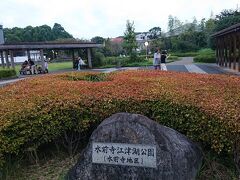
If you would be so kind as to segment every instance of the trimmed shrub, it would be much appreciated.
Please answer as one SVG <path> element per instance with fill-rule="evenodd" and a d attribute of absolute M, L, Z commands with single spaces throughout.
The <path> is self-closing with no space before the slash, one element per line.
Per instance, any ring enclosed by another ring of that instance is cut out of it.
<path fill-rule="evenodd" d="M 1 70 L 0 71 L 0 79 L 14 77 L 16 77 L 16 71 L 13 69 L 3 69 Z"/>
<path fill-rule="evenodd" d="M 194 62 L 209 63 L 216 63 L 216 58 L 215 54 L 211 54 L 209 55 L 199 55 L 195 57 L 194 58 Z"/>
<path fill-rule="evenodd" d="M 194 62 L 210 63 L 216 63 L 216 59 L 215 52 L 211 49 L 203 49 L 199 51 L 199 55 L 195 56 L 194 58 Z"/>
<path fill-rule="evenodd" d="M 240 101 L 240 78 L 236 76 L 216 75 L 209 75 L 169 72 L 153 71 L 148 71 L 127 71 L 108 74 L 103 81 L 99 81 L 100 73 L 67 73 L 55 75 L 47 75 L 43 78 L 37 77 L 30 80 L 23 80 L 0 89 L 0 162 L 1 166 L 9 155 L 20 155 L 30 149 L 36 149 L 40 146 L 58 139 L 68 132 L 73 132 L 82 133 L 87 132 L 98 125 L 103 120 L 114 113 L 121 112 L 126 112 L 142 114 L 162 124 L 173 128 L 183 133 L 193 140 L 211 147 L 215 152 L 220 153 L 221 151 L 232 153 L 232 147 L 233 143 L 238 141 L 240 130 L 240 123 L 239 119 L 240 115 L 239 107 Z M 70 80 L 69 77 L 77 80 Z"/>
<path fill-rule="evenodd" d="M 187 53 L 179 52 L 175 52 L 171 54 L 174 56 L 183 57 L 194 57 L 198 55 L 200 53 L 196 52 L 185 52 Z"/>

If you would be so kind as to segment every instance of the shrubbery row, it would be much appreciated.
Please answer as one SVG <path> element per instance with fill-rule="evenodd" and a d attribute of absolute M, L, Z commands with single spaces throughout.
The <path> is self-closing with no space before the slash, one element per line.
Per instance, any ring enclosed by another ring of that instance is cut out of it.
<path fill-rule="evenodd" d="M 13 69 L 4 69 L 0 70 L 0 79 L 12 77 L 15 77 L 16 75 L 16 71 Z"/>
<path fill-rule="evenodd" d="M 5 87 L 0 90 L 0 163 L 3 165 L 5 158 L 11 154 L 22 154 L 30 148 L 37 148 L 42 145 L 55 140 L 62 136 L 66 132 L 87 132 L 91 126 L 97 126 L 100 122 L 114 113 L 121 112 L 129 112 L 142 114 L 162 124 L 173 128 L 183 133 L 192 139 L 212 147 L 212 149 L 219 153 L 223 151 L 232 153 L 232 144 L 236 142 L 240 132 L 239 112 L 240 96 L 240 77 L 220 75 L 207 75 L 167 72 L 151 71 L 128 71 L 105 75 L 93 73 L 70 73 L 55 75 L 48 75 L 43 78 L 39 77 L 35 78 L 30 81 L 25 80 Z"/>

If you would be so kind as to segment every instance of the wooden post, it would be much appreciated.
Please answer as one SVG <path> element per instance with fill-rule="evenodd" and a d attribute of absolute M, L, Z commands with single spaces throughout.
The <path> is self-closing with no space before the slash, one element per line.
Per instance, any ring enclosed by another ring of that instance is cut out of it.
<path fill-rule="evenodd" d="M 223 60 L 223 39 L 224 38 L 220 37 L 219 38 L 220 46 L 219 44 L 220 50 L 220 60 L 219 65 L 222 66 Z"/>
<path fill-rule="evenodd" d="M 30 50 L 27 50 L 27 55 L 28 59 L 31 59 L 30 52 Z"/>
<path fill-rule="evenodd" d="M 5 67 L 4 59 L 3 52 L 4 51 L 0 51 L 1 60 L 1 64 L 4 69 Z"/>
<path fill-rule="evenodd" d="M 9 58 L 8 57 L 8 50 L 5 51 L 5 56 L 6 64 L 7 68 L 10 68 Z"/>
<path fill-rule="evenodd" d="M 216 45 L 217 43 L 216 50 L 216 64 L 218 64 L 219 66 L 220 58 L 220 45 L 219 38 L 216 38 Z"/>
<path fill-rule="evenodd" d="M 238 70 L 240 73 L 240 33 L 239 31 L 237 35 L 238 39 L 237 37 L 238 41 L 238 47 L 237 45 L 238 51 Z"/>
<path fill-rule="evenodd" d="M 92 68 L 92 62 L 91 53 L 91 49 L 89 48 L 87 49 L 88 59 L 88 64 L 89 68 Z"/>
<path fill-rule="evenodd" d="M 11 66 L 14 70 L 15 68 L 14 59 L 13 52 L 11 49 L 9 52 L 10 54 Z"/>
<path fill-rule="evenodd" d="M 233 37 L 231 33 L 229 36 L 229 68 L 233 69 L 232 68 L 233 60 L 233 51 L 234 53 L 233 46 Z"/>
<path fill-rule="evenodd" d="M 45 71 L 45 65 L 44 58 L 43 49 L 41 49 L 40 51 L 40 55 L 42 67 L 43 74 Z"/>
<path fill-rule="evenodd" d="M 237 34 L 233 34 L 233 38 L 232 36 L 233 42 L 233 69 L 236 70 L 236 66 L 237 54 L 236 55 L 237 47 L 236 46 Z"/>
<path fill-rule="evenodd" d="M 75 69 L 76 68 L 75 63 L 76 65 L 75 56 L 74 49 L 72 49 L 72 55 L 73 69 Z"/>

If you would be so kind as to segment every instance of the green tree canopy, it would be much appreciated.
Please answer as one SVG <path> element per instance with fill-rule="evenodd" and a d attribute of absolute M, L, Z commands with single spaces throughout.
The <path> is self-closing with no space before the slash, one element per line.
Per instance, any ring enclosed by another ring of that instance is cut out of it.
<path fill-rule="evenodd" d="M 58 39 L 61 39 L 72 38 L 74 37 L 64 30 L 64 29 L 60 24 L 56 23 L 55 23 L 52 29 L 49 25 L 35 26 L 37 27 L 28 26 L 24 28 L 21 28 L 15 27 L 11 29 L 12 28 L 4 28 L 4 35 L 7 43 L 24 42 L 44 41 L 54 41 Z"/>
<path fill-rule="evenodd" d="M 155 39 L 160 38 L 161 34 L 161 28 L 159 27 L 154 27 L 150 29 L 149 32 L 150 35 L 147 37 L 150 39 Z"/>

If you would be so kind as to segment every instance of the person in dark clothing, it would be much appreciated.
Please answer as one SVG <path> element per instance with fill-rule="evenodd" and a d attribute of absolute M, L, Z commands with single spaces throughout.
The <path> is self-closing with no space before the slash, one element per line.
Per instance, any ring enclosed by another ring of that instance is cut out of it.
<path fill-rule="evenodd" d="M 31 74 L 36 74 L 36 67 L 34 61 L 33 62 L 30 58 L 28 61 L 28 62 L 30 66 L 31 72 Z"/>
<path fill-rule="evenodd" d="M 169 56 L 167 55 L 167 51 L 163 50 L 165 51 L 162 51 L 161 56 L 161 70 L 166 71 L 167 71 L 166 62 L 166 61 Z"/>

